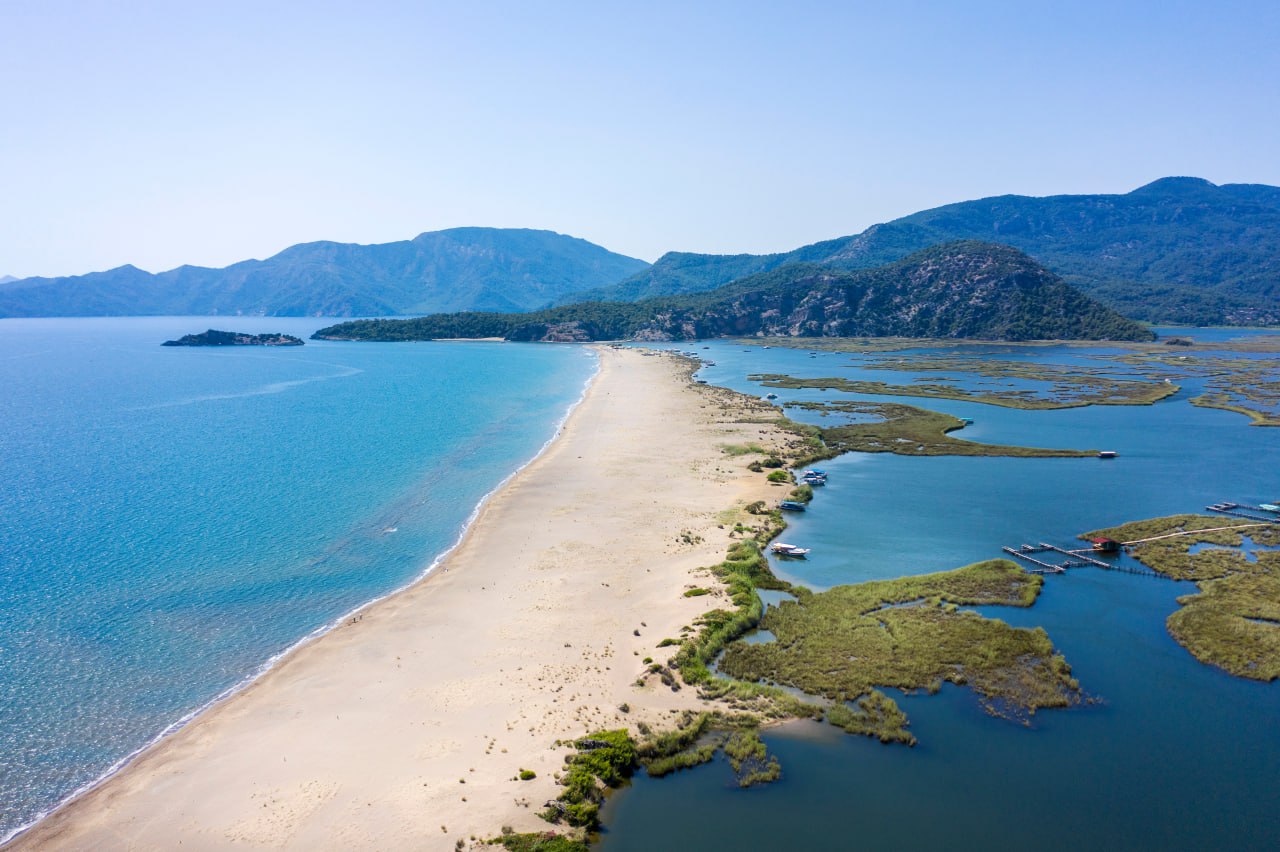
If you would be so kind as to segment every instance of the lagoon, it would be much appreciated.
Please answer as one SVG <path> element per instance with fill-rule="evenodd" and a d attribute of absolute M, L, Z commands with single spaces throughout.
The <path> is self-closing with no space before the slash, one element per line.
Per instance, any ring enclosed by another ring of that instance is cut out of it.
<path fill-rule="evenodd" d="M 1028 610 L 982 607 L 983 614 L 1020 626 L 1043 626 L 1073 667 L 1091 703 L 1037 714 L 1030 728 L 986 715 L 967 690 L 946 686 L 940 695 L 897 697 L 921 743 L 914 749 L 885 745 L 809 722 L 794 723 L 764 736 L 783 764 L 783 780 L 759 789 L 738 790 L 727 767 L 719 763 L 657 780 L 642 777 L 611 799 L 604 811 L 603 850 L 768 848 L 847 849 L 851 848 L 1142 849 L 1265 848 L 1280 842 L 1280 812 L 1274 806 L 1273 768 L 1280 764 L 1280 685 L 1239 680 L 1198 662 L 1168 636 L 1163 622 L 1193 585 L 1090 568 L 1048 578 L 1038 603 Z M 956 436 L 993 443 L 1119 450 L 1119 459 L 1027 459 L 848 455 L 823 463 L 831 478 L 804 515 L 788 516 L 787 540 L 814 549 L 806 563 L 774 564 L 781 577 L 815 588 L 942 570 L 1001 555 L 999 547 L 1043 540 L 1071 547 L 1075 535 L 1116 522 L 1193 511 L 1220 500 L 1257 503 L 1280 495 L 1280 429 L 1251 427 L 1244 416 L 1189 405 L 1190 388 L 1155 406 L 1026 411 L 947 400 L 856 396 L 914 404 L 976 421 Z M 842 398 L 837 391 L 766 389 L 745 376 L 768 372 L 899 381 L 860 367 L 857 356 L 714 343 L 703 355 L 717 362 L 699 377 L 755 395 L 776 391 L 780 402 Z M 1057 363 L 1082 351 L 1020 350 L 1019 357 Z M 811 410 L 787 409 L 794 419 L 822 422 Z"/>

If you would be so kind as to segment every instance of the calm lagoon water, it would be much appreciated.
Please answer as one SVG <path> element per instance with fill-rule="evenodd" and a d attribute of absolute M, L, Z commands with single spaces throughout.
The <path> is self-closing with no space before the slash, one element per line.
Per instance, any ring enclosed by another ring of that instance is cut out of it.
<path fill-rule="evenodd" d="M 1168 636 L 1163 622 L 1194 585 L 1087 568 L 1048 579 L 1033 609 L 984 608 L 984 613 L 1021 626 L 1044 626 L 1095 703 L 1036 715 L 1031 728 L 986 716 L 968 690 L 948 686 L 939 696 L 907 696 L 901 700 L 921 745 L 913 749 L 885 745 L 814 723 L 790 725 L 764 737 L 783 765 L 784 779 L 762 789 L 738 790 L 726 765 L 716 764 L 657 780 L 641 777 L 607 804 L 601 848 L 610 852 L 664 848 L 706 849 L 1166 849 L 1275 848 L 1280 844 L 1280 804 L 1274 780 L 1280 760 L 1280 685 L 1238 680 L 1197 662 Z M 1069 546 L 1079 532 L 1134 519 L 1198 510 L 1220 500 L 1255 503 L 1280 499 L 1280 429 L 1252 428 L 1244 416 L 1190 406 L 1191 386 L 1176 397 L 1150 407 L 1101 407 L 1034 412 L 942 400 L 859 397 L 917 404 L 976 421 L 956 436 L 987 442 L 1118 450 L 1119 459 L 916 458 L 855 453 L 822 464 L 831 477 L 806 514 L 792 518 L 787 540 L 815 549 L 807 562 L 777 565 L 780 574 L 812 588 L 940 570 L 1002 555 L 1000 546 L 1043 541 Z M 765 388 L 745 378 L 757 371 L 898 381 L 894 374 L 859 369 L 857 357 L 715 343 L 698 353 L 716 361 L 699 376 L 759 396 L 772 389 L 784 401 L 836 399 L 839 393 Z M 1059 362 L 1081 351 L 1005 350 L 992 355 Z M 816 413 L 788 409 L 793 418 L 821 422 Z"/>
<path fill-rule="evenodd" d="M 584 348 L 475 343 L 349 344 L 310 342 L 302 347 L 262 349 L 161 348 L 161 341 L 209 327 L 210 318 L 0 320 L 0 647 L 0 839 L 188 714 L 257 671 L 275 655 L 354 608 L 412 580 L 455 541 L 480 499 L 548 442 L 595 367 Z M 249 332 L 281 331 L 305 338 L 328 320 L 236 318 L 211 323 Z"/>

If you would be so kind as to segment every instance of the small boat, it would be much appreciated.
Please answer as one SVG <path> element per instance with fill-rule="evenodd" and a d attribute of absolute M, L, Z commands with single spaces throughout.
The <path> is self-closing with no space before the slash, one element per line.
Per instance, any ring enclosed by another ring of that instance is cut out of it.
<path fill-rule="evenodd" d="M 825 486 L 826 482 L 826 477 L 807 476 L 802 478 L 802 483 L 812 486 Z"/>
<path fill-rule="evenodd" d="M 708 383 L 707 380 L 703 379 L 696 379 L 695 382 L 699 384 L 703 384 L 704 385 Z"/>
<path fill-rule="evenodd" d="M 810 549 L 804 548 L 789 544 L 779 542 L 772 545 L 772 550 L 774 554 L 785 557 L 802 558 L 806 556 L 810 553 Z"/>
<path fill-rule="evenodd" d="M 769 400 L 776 399 L 778 398 L 776 393 L 767 393 L 764 398 Z"/>
<path fill-rule="evenodd" d="M 807 508 L 803 502 L 786 500 L 788 501 L 781 501 L 779 505 L 779 509 L 786 511 L 797 511 L 804 512 Z"/>
<path fill-rule="evenodd" d="M 817 476 L 825 478 L 828 475 L 825 471 L 817 469 L 808 469 L 803 472 L 803 476 Z"/>
<path fill-rule="evenodd" d="M 1118 457 L 1118 452 L 1114 451 L 1098 451 L 1097 457 L 1101 459 L 1114 459 Z"/>
<path fill-rule="evenodd" d="M 1280 514 L 1280 505 L 1266 503 L 1261 503 L 1258 508 L 1271 513 Z"/>
<path fill-rule="evenodd" d="M 967 426 L 968 425 L 973 425 L 974 421 L 972 418 L 960 418 L 963 424 Z"/>

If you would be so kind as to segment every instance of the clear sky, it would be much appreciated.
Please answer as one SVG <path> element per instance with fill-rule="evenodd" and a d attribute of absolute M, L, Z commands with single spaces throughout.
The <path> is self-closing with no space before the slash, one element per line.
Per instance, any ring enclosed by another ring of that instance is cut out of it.
<path fill-rule="evenodd" d="M 1184 173 L 1223 182 L 1280 183 L 1280 2 L 1242 2 L 786 2 L 361 2 L 0 0 L 0 275 L 72 274 L 132 263 L 154 272 L 186 262 L 218 266 L 314 239 L 381 243 L 460 224 L 544 228 L 569 233 L 650 261 L 666 250 L 751 253 L 787 249 L 940 204 L 988 195 L 1123 192 L 1161 176 Z"/>

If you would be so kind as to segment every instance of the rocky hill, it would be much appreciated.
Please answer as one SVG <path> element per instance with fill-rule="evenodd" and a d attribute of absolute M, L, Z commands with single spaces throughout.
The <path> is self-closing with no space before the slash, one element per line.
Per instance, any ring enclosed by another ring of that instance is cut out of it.
<path fill-rule="evenodd" d="M 713 289 L 741 277 L 795 263 L 819 263 L 842 269 L 869 268 L 904 257 L 923 248 L 959 239 L 974 239 L 1002 243 L 1021 249 L 1074 285 L 1130 316 L 1151 321 L 1197 324 L 1280 324 L 1280 188 L 1253 184 L 1216 185 L 1198 178 L 1163 178 L 1124 195 L 1000 196 L 948 205 L 875 226 L 859 234 L 812 244 L 790 252 L 768 255 L 710 255 L 670 252 L 650 267 L 617 284 L 578 295 L 579 300 L 628 300 Z"/>
<path fill-rule="evenodd" d="M 445 338 L 503 337 L 510 340 L 571 341 L 624 339 L 678 340 L 732 336 L 890 336 L 1025 340 L 1040 339 L 1151 340 L 1153 333 L 1083 294 L 1021 252 L 1005 246 L 973 241 L 960 241 L 920 251 L 900 261 L 873 269 L 848 271 L 812 264 L 793 264 L 742 279 L 712 291 L 647 299 L 636 302 L 583 303 L 523 314 L 458 313 L 403 320 L 354 321 L 320 330 L 314 337 L 335 340 L 423 340 Z"/>

